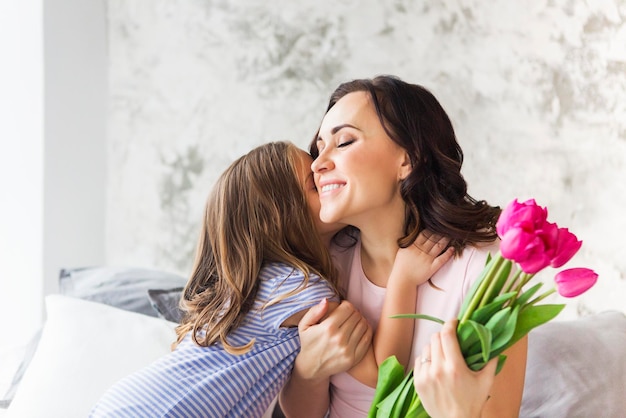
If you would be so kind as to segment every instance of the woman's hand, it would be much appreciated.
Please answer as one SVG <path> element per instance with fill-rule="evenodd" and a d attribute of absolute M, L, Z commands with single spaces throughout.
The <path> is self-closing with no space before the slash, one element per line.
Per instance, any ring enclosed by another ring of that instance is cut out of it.
<path fill-rule="evenodd" d="M 361 360 L 370 346 L 372 335 L 372 331 L 367 321 L 354 307 L 349 301 L 342 301 L 336 309 L 327 315 L 328 307 L 328 302 L 324 299 L 319 305 L 309 310 L 299 323 L 299 332 L 301 343 L 301 351 L 296 359 L 296 366 L 304 378 L 313 379 L 324 379 L 338 373 L 346 371 Z"/>
<path fill-rule="evenodd" d="M 325 416 L 330 402 L 329 394 L 330 376 L 350 369 L 364 357 L 371 344 L 372 330 L 367 321 L 349 302 L 343 301 L 329 314 L 329 301 L 323 300 L 320 304 L 310 309 L 299 322 L 299 332 L 301 343 L 301 350 L 297 357 L 289 380 L 283 388 L 279 400 L 284 414 L 288 417 L 306 418 L 311 417 L 320 418 Z"/>
<path fill-rule="evenodd" d="M 449 242 L 449 238 L 424 230 L 418 236 L 412 244 L 405 248 L 400 248 L 397 253 L 395 259 L 392 273 L 390 277 L 391 280 L 396 279 L 407 281 L 412 285 L 418 286 L 429 280 L 454 254 L 454 248 L 451 247 L 444 251 Z"/>
<path fill-rule="evenodd" d="M 431 344 L 425 346 L 420 357 L 416 357 L 414 373 L 414 385 L 425 409 L 431 417 L 436 418 L 440 417 L 471 418 L 480 417 L 482 409 L 489 398 L 489 392 L 494 381 L 497 362 L 497 358 L 492 359 L 482 370 L 475 372 L 468 368 L 461 353 L 456 334 L 457 320 L 452 320 L 445 323 L 441 332 L 433 335 L 431 339 Z"/>

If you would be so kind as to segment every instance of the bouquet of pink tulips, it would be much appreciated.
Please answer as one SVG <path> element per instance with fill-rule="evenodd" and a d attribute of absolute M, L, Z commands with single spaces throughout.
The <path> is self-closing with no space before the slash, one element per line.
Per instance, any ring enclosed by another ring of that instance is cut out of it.
<path fill-rule="evenodd" d="M 457 335 L 463 356 L 471 370 L 480 370 L 491 359 L 498 357 L 497 374 L 501 369 L 506 358 L 502 353 L 526 335 L 534 328 L 555 318 L 564 309 L 565 304 L 539 304 L 542 300 L 556 291 L 563 297 L 574 297 L 583 293 L 596 283 L 598 275 L 588 268 L 575 268 L 559 271 L 555 277 L 556 287 L 536 295 L 543 284 L 539 282 L 526 289 L 527 285 L 536 274 L 548 266 L 559 268 L 569 261 L 581 247 L 582 242 L 566 228 L 561 228 L 547 220 L 547 209 L 540 207 L 532 199 L 522 203 L 515 200 L 503 210 L 495 227 L 501 240 L 500 251 L 493 257 L 489 258 L 481 275 L 475 282 L 461 308 L 458 317 Z M 412 371 L 405 375 L 403 366 L 392 356 L 381 363 L 375 397 L 367 417 L 428 417 L 414 388 Z M 407 314 L 398 316 L 433 320 L 442 323 L 440 319 L 418 314 Z"/>

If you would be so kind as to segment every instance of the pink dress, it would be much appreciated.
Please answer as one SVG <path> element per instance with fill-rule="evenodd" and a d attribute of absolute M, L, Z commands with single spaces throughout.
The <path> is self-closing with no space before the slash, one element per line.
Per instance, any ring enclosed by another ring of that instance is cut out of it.
<path fill-rule="evenodd" d="M 463 300 L 472 284 L 484 267 L 488 253 L 495 254 L 498 250 L 498 242 L 477 247 L 466 247 L 461 256 L 454 258 L 445 265 L 433 276 L 432 281 L 441 291 L 426 283 L 418 288 L 415 312 L 430 315 L 445 320 L 456 318 Z M 341 279 L 347 291 L 347 299 L 356 306 L 376 331 L 383 305 L 386 289 L 375 285 L 369 281 L 363 272 L 360 253 L 361 245 L 359 240 L 356 245 L 348 249 L 333 248 L 333 258 L 340 269 Z M 331 377 L 331 393 L 330 418 L 362 418 L 367 416 L 375 390 L 361 383 L 345 372 Z M 430 341 L 431 334 L 440 330 L 441 325 L 428 320 L 418 320 L 414 336 L 411 363 L 421 352 L 423 346 Z"/>

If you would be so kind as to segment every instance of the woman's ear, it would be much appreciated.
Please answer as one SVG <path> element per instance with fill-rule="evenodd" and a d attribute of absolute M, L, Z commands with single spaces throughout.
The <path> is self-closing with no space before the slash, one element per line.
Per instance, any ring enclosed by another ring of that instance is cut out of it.
<path fill-rule="evenodd" d="M 411 163 L 410 158 L 407 152 L 404 152 L 403 159 L 399 168 L 399 171 L 398 176 L 400 181 L 404 180 L 408 177 L 411 172 L 413 167 Z"/>

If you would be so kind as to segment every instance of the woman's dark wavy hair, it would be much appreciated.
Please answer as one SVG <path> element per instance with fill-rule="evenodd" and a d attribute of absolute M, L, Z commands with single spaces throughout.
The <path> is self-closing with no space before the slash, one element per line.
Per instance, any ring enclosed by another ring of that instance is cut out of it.
<path fill-rule="evenodd" d="M 450 238 L 450 243 L 459 253 L 468 244 L 493 241 L 497 237 L 495 226 L 501 208 L 490 206 L 486 201 L 473 199 L 467 192 L 467 184 L 461 173 L 463 153 L 457 141 L 451 121 L 437 99 L 425 87 L 405 82 L 394 76 L 382 75 L 371 79 L 357 79 L 342 84 L 332 93 L 326 113 L 342 98 L 349 93 L 363 91 L 369 94 L 383 128 L 391 139 L 407 151 L 412 165 L 412 171 L 401 184 L 401 195 L 406 203 L 405 235 L 399 239 L 399 246 L 405 247 L 411 244 L 422 230 L 426 229 Z M 317 140 L 319 129 L 309 147 L 314 160 L 318 155 Z"/>

